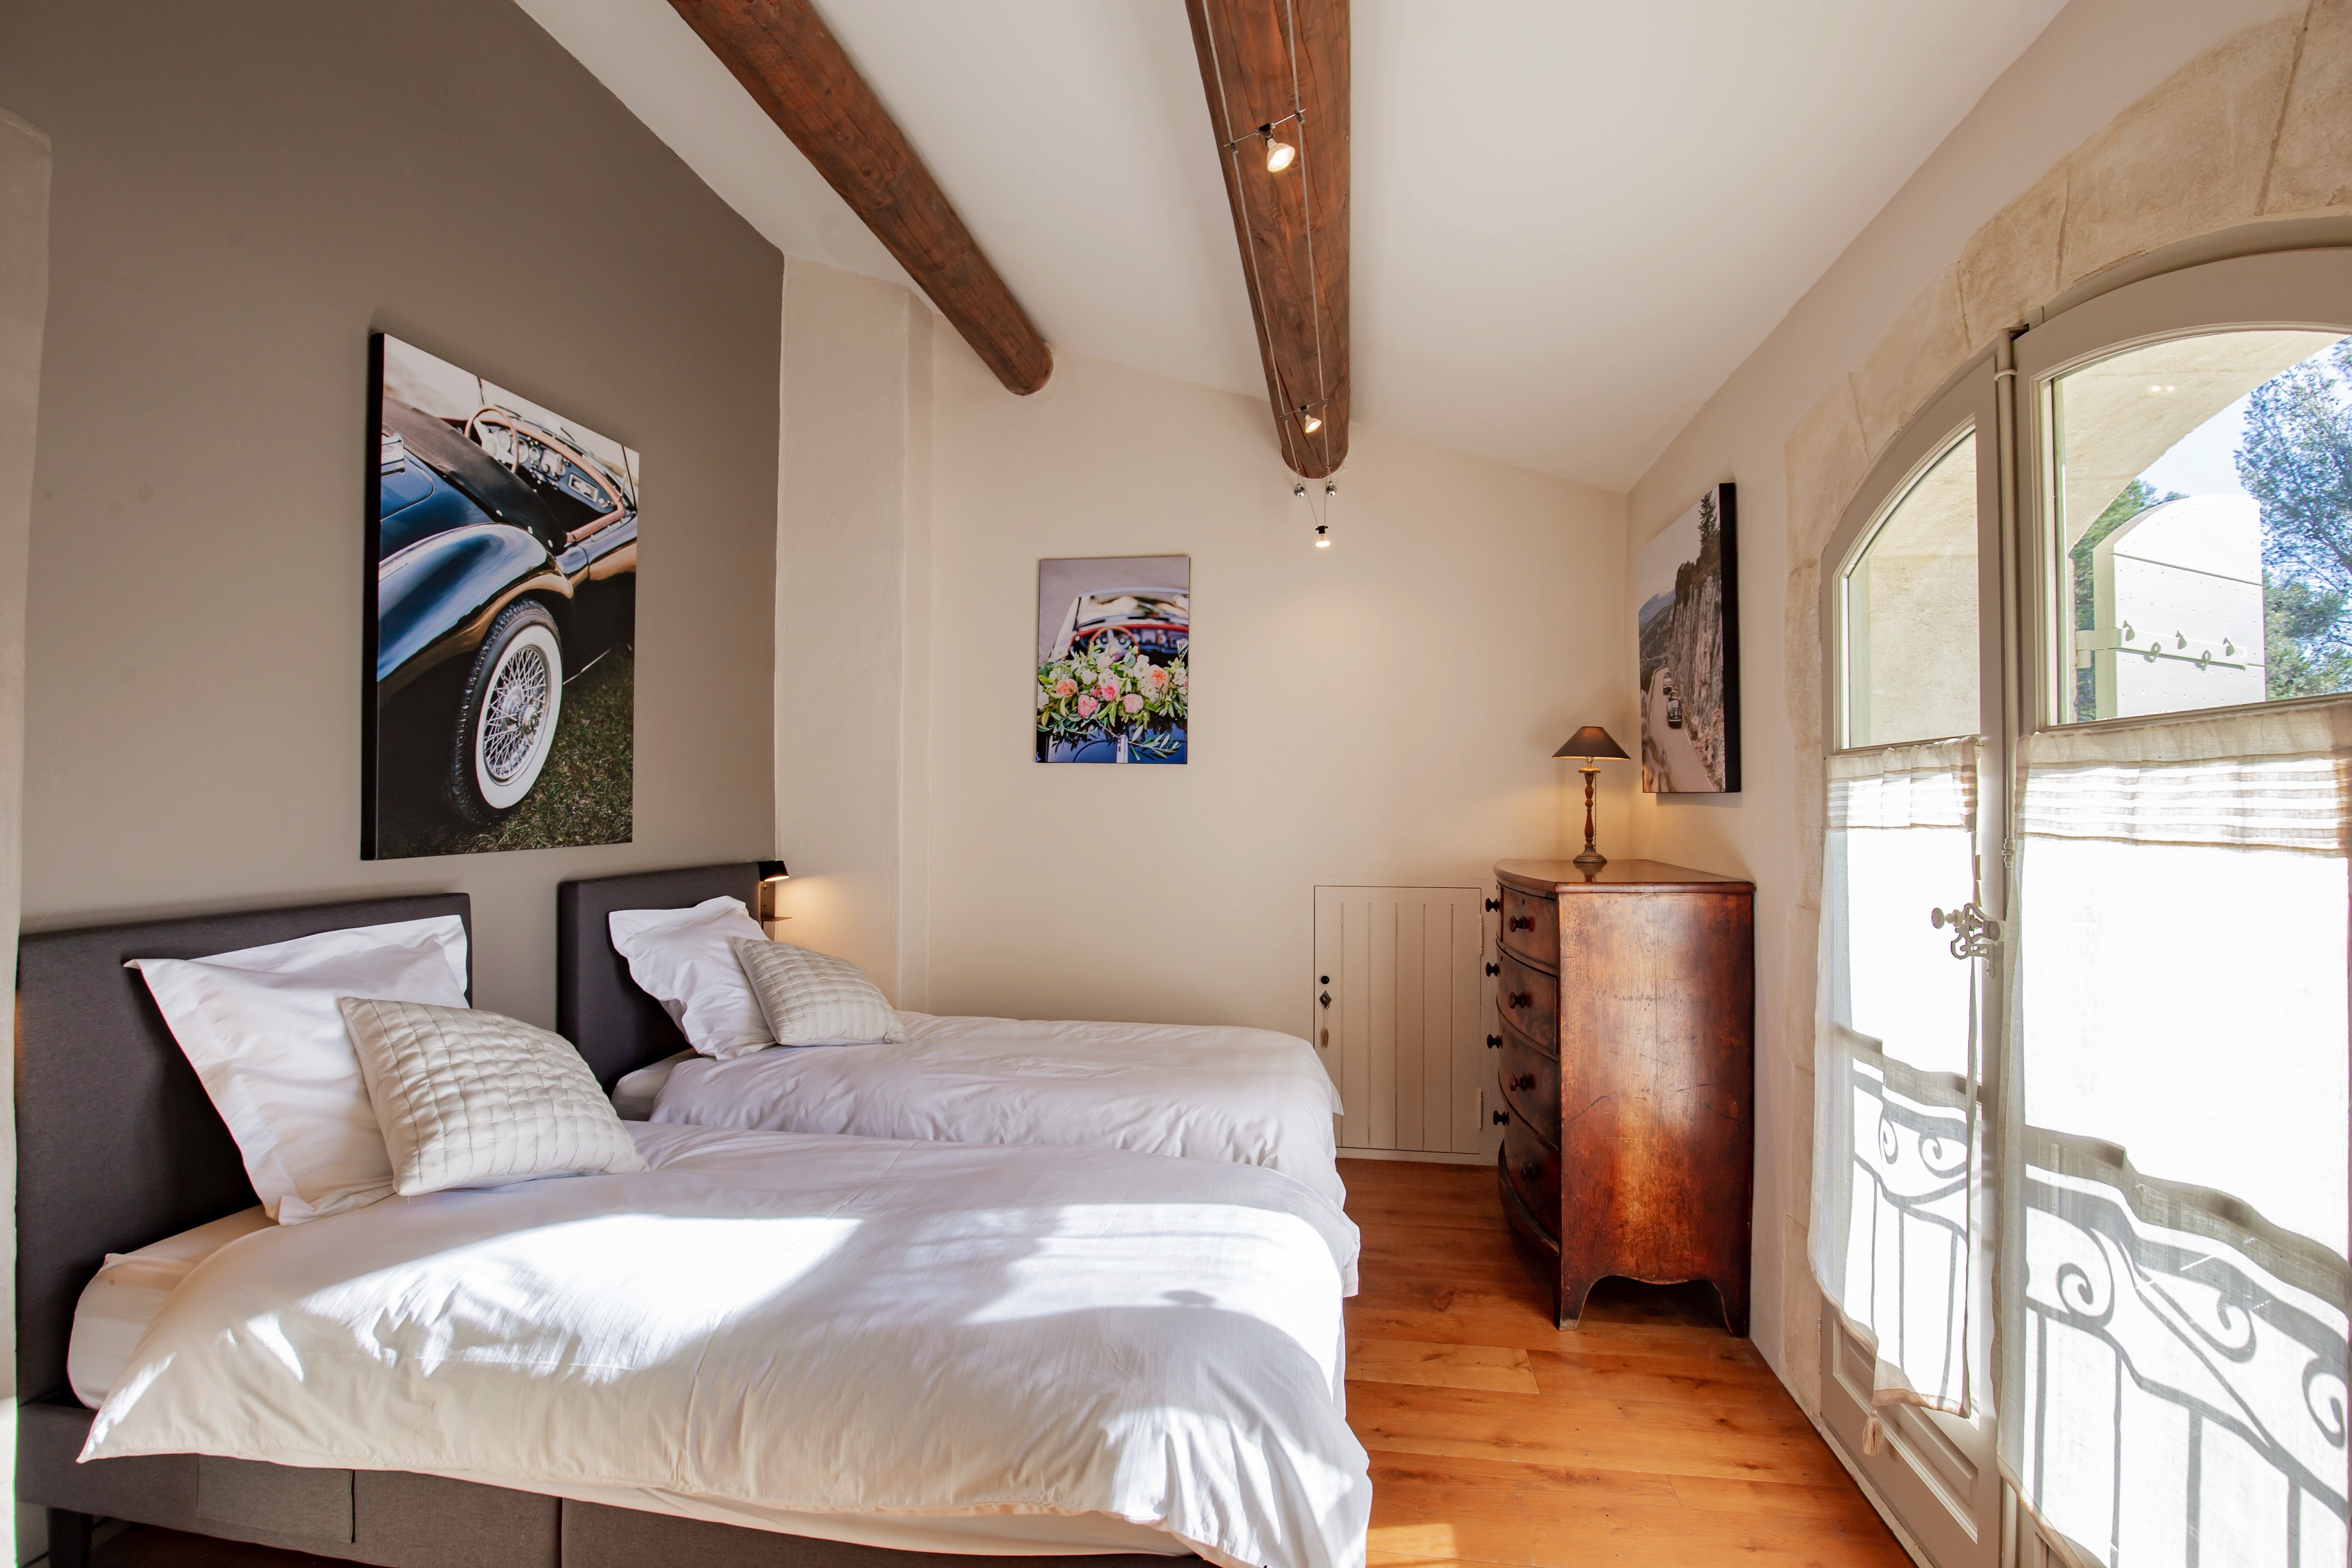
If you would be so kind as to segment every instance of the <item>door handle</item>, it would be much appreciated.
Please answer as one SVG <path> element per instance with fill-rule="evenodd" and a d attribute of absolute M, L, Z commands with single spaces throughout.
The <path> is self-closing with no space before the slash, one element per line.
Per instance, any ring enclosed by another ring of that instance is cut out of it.
<path fill-rule="evenodd" d="M 1980 905 L 1973 900 L 1952 910 L 1931 909 L 1931 927 L 1941 930 L 1948 926 L 1953 932 L 1948 949 L 1956 959 L 1966 961 L 1990 956 L 2001 941 L 2000 922 L 1986 915 Z"/>
<path fill-rule="evenodd" d="M 1499 900 L 1490 898 L 1484 900 L 1484 910 L 1490 912 L 1498 911 L 1501 907 Z"/>
<path fill-rule="evenodd" d="M 1508 1113 L 1503 1110 L 1497 1110 L 1492 1113 L 1492 1119 L 1495 1125 L 1507 1125 L 1509 1120 Z"/>
<path fill-rule="evenodd" d="M 1489 963 L 1485 965 L 1485 972 L 1489 977 L 1500 975 L 1499 963 Z"/>
<path fill-rule="evenodd" d="M 1486 1045 L 1488 1048 L 1493 1049 L 1500 1048 L 1502 1042 L 1501 1037 L 1497 1035 L 1487 1035 L 1486 1039 Z"/>
<path fill-rule="evenodd" d="M 1535 1076 L 1531 1074 L 1516 1075 L 1509 1079 L 1508 1087 L 1516 1090 L 1524 1090 L 1530 1089 L 1535 1086 L 1536 1080 Z"/>

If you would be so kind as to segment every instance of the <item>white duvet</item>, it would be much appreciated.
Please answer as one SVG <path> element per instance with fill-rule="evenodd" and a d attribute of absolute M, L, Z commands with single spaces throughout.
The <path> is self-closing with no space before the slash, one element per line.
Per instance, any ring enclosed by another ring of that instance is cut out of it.
<path fill-rule="evenodd" d="M 633 1124 L 652 1170 L 403 1199 L 244 1237 L 208 1258 L 165 1302 L 96 1418 L 83 1458 L 189 1451 L 297 1465 L 423 1471 L 581 1497 L 625 1488 L 735 1510 L 918 1516 L 1108 1513 L 1168 1532 L 1230 1568 L 1359 1568 L 1371 1497 L 1365 1454 L 1344 1421 L 1342 1294 L 1353 1288 L 1357 1232 L 1337 1207 L 1298 1184 L 1245 1165 L 1060 1147 L 982 1147 Z"/>
<path fill-rule="evenodd" d="M 981 1143 L 1087 1145 L 1265 1166 L 1301 1180 L 1337 1204 L 1346 1195 L 1336 1169 L 1332 1117 L 1341 1110 L 1339 1096 L 1311 1047 L 1295 1037 L 1255 1028 L 1081 1022 L 1039 1022 L 900 1013 L 909 1038 L 902 1044 L 776 1047 L 722 1061 L 699 1058 L 680 1061 L 662 1087 L 650 1119 L 656 1122 Z"/>

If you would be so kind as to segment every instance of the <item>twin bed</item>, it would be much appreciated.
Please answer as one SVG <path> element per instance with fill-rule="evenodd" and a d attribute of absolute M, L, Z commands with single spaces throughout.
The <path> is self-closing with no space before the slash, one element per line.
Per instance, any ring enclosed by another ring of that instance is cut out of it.
<path fill-rule="evenodd" d="M 1200 1557 L 1266 1568 L 1349 1568 L 1362 1561 L 1370 1495 L 1363 1452 L 1345 1426 L 1340 1298 L 1352 1288 L 1356 1235 L 1331 1195 L 1277 1167 L 1280 1135 L 1251 1157 L 1182 1158 L 1068 1142 L 956 1142 L 645 1122 L 629 1129 L 648 1170 L 393 1199 L 294 1226 L 237 1219 L 255 1201 L 237 1151 L 126 958 L 208 955 L 350 927 L 467 911 L 453 896 L 373 901 L 27 937 L 20 973 L 19 1499 L 52 1509 L 53 1561 L 73 1568 L 100 1514 L 409 1568 L 495 1560 L 578 1568 L 703 1562 L 888 1568 L 919 1555 Z M 674 1055 L 682 1040 L 599 935 L 612 909 L 676 907 L 751 883 L 750 866 L 567 884 L 561 894 L 562 1030 L 605 1085 Z M 937 1095 L 911 1092 L 890 1115 L 965 1116 L 985 1100 L 969 1064 Z M 1148 1119 L 1107 1139 L 1187 1138 Z M 110 1252 L 132 1255 L 85 1292 Z M 1233 1148 L 1232 1114 L 1205 1148 Z M 1067 1125 L 1067 1103 L 1027 1125 Z"/>
<path fill-rule="evenodd" d="M 1084 1144 L 1263 1166 L 1292 1175 L 1338 1204 L 1345 1197 L 1337 1172 L 1333 1118 L 1342 1108 L 1328 1074 L 1307 1042 L 1265 1029 L 1032 1021 L 899 1013 L 905 1042 L 768 1050 L 723 1060 L 692 1055 L 677 1022 L 638 985 L 607 934 L 616 911 L 686 908 L 716 898 L 752 899 L 759 868 L 746 863 L 563 883 L 559 894 L 559 1032 L 574 1042 L 629 1114 L 660 1122 L 982 1143 Z"/>

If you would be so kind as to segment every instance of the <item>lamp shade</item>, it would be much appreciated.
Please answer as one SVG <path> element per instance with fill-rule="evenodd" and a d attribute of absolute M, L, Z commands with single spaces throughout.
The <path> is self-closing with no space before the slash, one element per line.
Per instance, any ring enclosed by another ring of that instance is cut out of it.
<path fill-rule="evenodd" d="M 1631 760 L 1629 756 L 1602 728 L 1587 726 L 1580 729 L 1552 754 L 1557 758 L 1580 757 L 1589 759 L 1610 759 Z"/>
<path fill-rule="evenodd" d="M 763 860 L 757 863 L 760 880 L 767 883 L 789 879 L 790 873 L 782 860 Z"/>

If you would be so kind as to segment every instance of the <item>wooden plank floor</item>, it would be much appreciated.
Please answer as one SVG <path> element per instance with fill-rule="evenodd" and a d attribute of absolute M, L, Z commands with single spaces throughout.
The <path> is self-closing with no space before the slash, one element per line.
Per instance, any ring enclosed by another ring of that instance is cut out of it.
<path fill-rule="evenodd" d="M 1577 1332 L 1556 1331 L 1543 1289 L 1512 1247 L 1490 1168 L 1347 1160 L 1348 1209 L 1363 1232 L 1360 1294 L 1348 1305 L 1349 1421 L 1370 1455 L 1374 1496 L 1369 1560 L 1378 1568 L 1440 1568 L 1452 1563 L 1567 1568 L 1602 1563 L 1665 1568 L 1735 1561 L 1765 1568 L 1908 1568 L 1909 1560 L 1750 1343 L 1726 1334 L 1713 1290 L 1701 1287 L 1653 1288 L 1610 1280 L 1596 1289 Z"/>
<path fill-rule="evenodd" d="M 1908 1568 L 1908 1560 L 1751 1345 L 1725 1334 L 1711 1290 L 1603 1283 L 1573 1334 L 1554 1330 L 1541 1289 L 1512 1247 L 1489 1169 L 1351 1160 L 1342 1169 L 1363 1241 L 1360 1295 L 1348 1305 L 1350 1422 L 1370 1455 L 1374 1498 L 1369 1559 L 1375 1568 L 1445 1568 L 1455 1563 L 1524 1568 L 1682 1568 L 1735 1561 L 1762 1568 Z M 328 1560 L 145 1529 L 125 1532 L 93 1553 L 99 1568 L 331 1568 Z"/>

